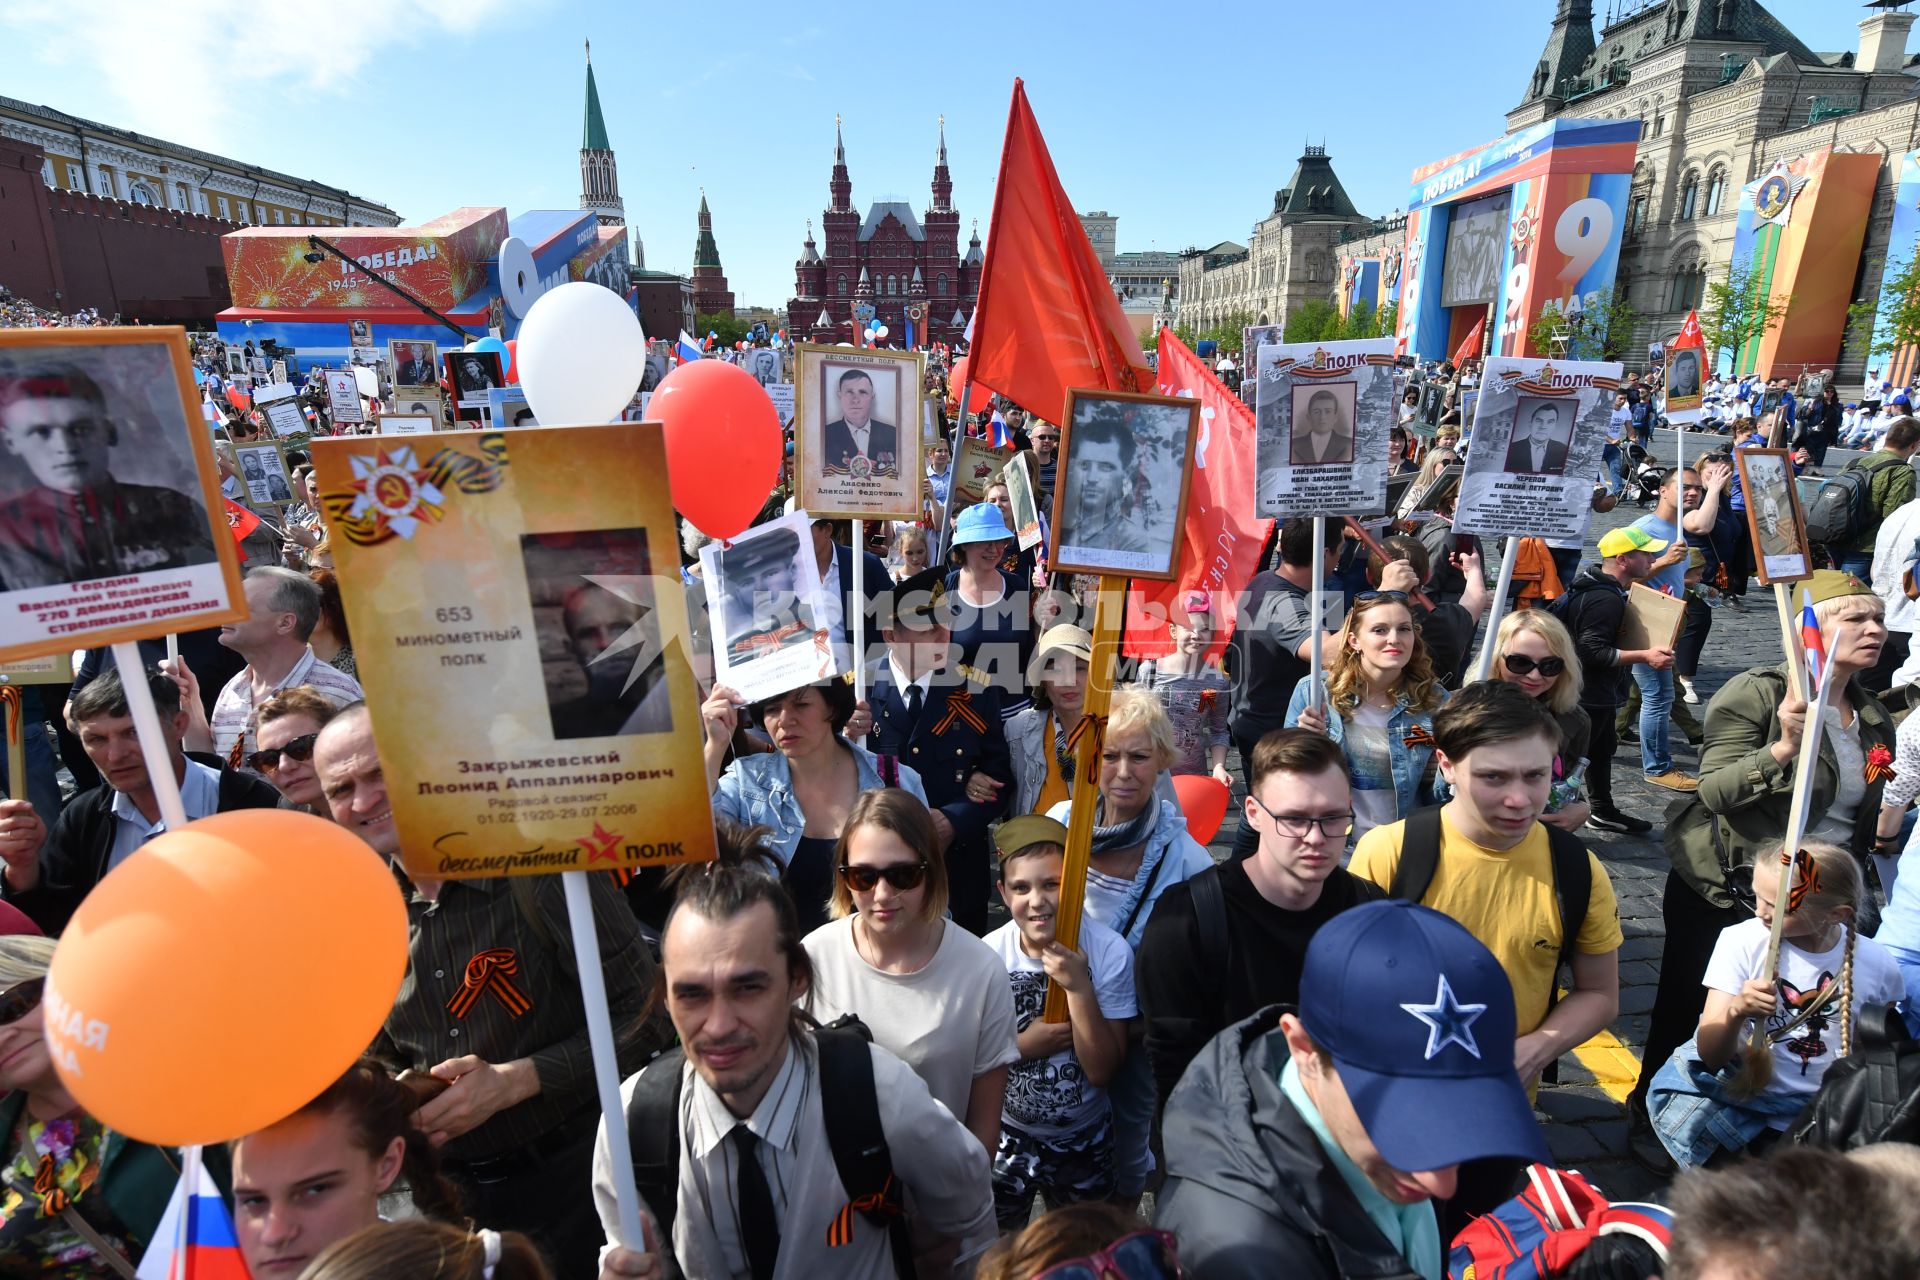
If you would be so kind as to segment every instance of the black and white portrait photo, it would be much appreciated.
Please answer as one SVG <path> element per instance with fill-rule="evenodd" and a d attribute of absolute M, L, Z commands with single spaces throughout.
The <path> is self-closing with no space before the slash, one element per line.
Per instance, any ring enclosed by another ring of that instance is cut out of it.
<path fill-rule="evenodd" d="M 1667 391 L 1668 398 L 1675 400 L 1698 396 L 1702 390 L 1700 353 L 1691 348 L 1674 351 L 1669 369 Z"/>
<path fill-rule="evenodd" d="M 1295 466 L 1350 465 L 1354 459 L 1354 385 L 1350 381 L 1327 384 L 1296 383 L 1292 388 L 1293 405 L 1290 462 Z"/>
<path fill-rule="evenodd" d="M 1744 449 L 1733 450 L 1746 500 L 1747 529 L 1756 549 L 1755 572 L 1762 584 L 1797 581 L 1812 575 L 1813 563 L 1791 469 L 1791 456 L 1786 450 Z"/>
<path fill-rule="evenodd" d="M 213 523 L 217 489 L 212 441 L 198 413 L 183 339 L 129 328 L 112 330 L 0 330 L 0 660 L 24 644 L 58 635 L 64 648 L 85 647 L 84 636 L 116 633 L 124 639 L 157 609 L 188 603 L 181 616 L 231 615 L 239 564 L 221 512 Z M 164 606 L 153 602 L 163 587 L 178 587 Z M 182 629 L 169 623 L 144 635 Z"/>
<path fill-rule="evenodd" d="M 916 517 L 921 465 L 919 390 L 924 357 L 917 353 L 862 351 L 833 347 L 802 345 L 796 348 L 796 392 L 795 473 L 800 507 L 817 517 L 910 519 Z M 777 367 L 780 353 L 764 351 L 771 358 Z"/>
<path fill-rule="evenodd" d="M 521 534 L 521 549 L 533 605 L 553 738 L 567 740 L 668 732 L 673 727 L 665 657 L 655 603 L 658 584 L 652 573 L 646 529 L 633 529 Z"/>
<path fill-rule="evenodd" d="M 372 346 L 372 332 L 370 322 L 363 319 L 357 319 L 350 322 L 349 327 L 349 345 L 353 348 L 366 348 Z"/>
<path fill-rule="evenodd" d="M 437 344 L 431 341 L 393 340 L 388 343 L 389 359 L 393 373 L 392 380 L 395 387 L 433 387 L 438 384 L 439 366 Z"/>
<path fill-rule="evenodd" d="M 489 406 L 488 391 L 506 385 L 498 354 L 490 351 L 456 351 L 445 354 L 445 360 L 459 418 L 480 418 Z"/>
<path fill-rule="evenodd" d="M 235 453 L 242 470 L 242 479 L 248 504 L 255 507 L 291 503 L 293 499 L 283 453 L 280 446 L 272 443 L 235 445 Z"/>
<path fill-rule="evenodd" d="M 763 386 L 771 386 L 783 382 L 781 353 L 771 348 L 751 348 L 743 353 L 741 366 Z"/>
<path fill-rule="evenodd" d="M 836 661 L 831 645 L 816 643 L 815 629 L 808 621 L 822 616 L 825 602 L 810 535 L 811 519 L 803 511 L 755 527 L 727 543 L 711 543 L 700 550 L 712 633 L 716 681 L 729 685 L 751 700 L 772 696 L 832 674 Z"/>
<path fill-rule="evenodd" d="M 1520 396 L 1517 405 L 1514 430 L 1507 449 L 1505 471 L 1516 474 L 1559 475 L 1565 473 L 1578 402 L 1574 399 L 1549 399 L 1540 397 Z"/>
<path fill-rule="evenodd" d="M 1174 574 L 1198 422 L 1198 400 L 1112 392 L 1096 395 L 1073 392 L 1056 477 L 1053 518 L 1054 551 L 1048 562 L 1054 570 L 1166 578 Z"/>

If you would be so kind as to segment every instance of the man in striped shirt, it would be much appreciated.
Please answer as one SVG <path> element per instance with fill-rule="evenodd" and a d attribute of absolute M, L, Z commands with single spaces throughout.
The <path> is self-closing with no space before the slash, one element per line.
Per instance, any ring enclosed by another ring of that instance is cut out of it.
<path fill-rule="evenodd" d="M 321 587 L 305 576 L 288 569 L 270 566 L 253 569 L 244 580 L 244 592 L 251 616 L 246 621 L 220 628 L 220 643 L 246 658 L 248 665 L 223 688 L 216 702 L 209 727 L 212 752 L 235 763 L 256 749 L 256 709 L 283 689 L 305 684 L 339 706 L 362 700 L 364 695 L 356 680 L 317 658 L 307 643 L 321 616 Z"/>

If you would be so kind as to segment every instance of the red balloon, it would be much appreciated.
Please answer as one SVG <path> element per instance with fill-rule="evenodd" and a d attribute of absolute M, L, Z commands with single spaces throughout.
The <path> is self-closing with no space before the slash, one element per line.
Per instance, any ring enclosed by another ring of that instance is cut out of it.
<path fill-rule="evenodd" d="M 519 383 L 517 372 L 517 339 L 508 339 L 505 343 L 507 353 L 504 374 L 507 381 L 511 384 Z"/>
<path fill-rule="evenodd" d="M 663 423 L 671 492 L 676 510 L 697 528 L 714 539 L 728 539 L 747 529 L 768 498 L 760 489 L 774 490 L 780 479 L 784 440 L 779 417 L 768 394 L 751 374 L 723 360 L 699 360 L 682 364 L 662 379 L 649 402 L 648 419 Z"/>
<path fill-rule="evenodd" d="M 1174 776 L 1173 783 L 1185 817 L 1189 834 L 1203 845 L 1211 842 L 1224 821 L 1231 798 L 1230 789 L 1210 775 L 1182 774 Z"/>
<path fill-rule="evenodd" d="M 963 356 L 952 365 L 948 380 L 949 398 L 957 402 L 966 387 L 969 369 L 969 357 Z M 991 405 L 993 392 L 983 386 L 976 384 L 970 397 L 966 412 L 970 414 L 986 411 Z"/>

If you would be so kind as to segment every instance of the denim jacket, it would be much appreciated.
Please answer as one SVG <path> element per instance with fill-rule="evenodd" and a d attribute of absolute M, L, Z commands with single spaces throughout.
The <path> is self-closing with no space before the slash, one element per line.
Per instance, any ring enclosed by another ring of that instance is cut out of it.
<path fill-rule="evenodd" d="M 1117 931 L 1130 914 L 1135 918 L 1125 937 L 1129 947 L 1137 951 L 1157 901 L 1169 886 L 1188 879 L 1215 865 L 1209 852 L 1189 834 L 1184 817 L 1172 803 L 1158 799 L 1158 813 L 1126 898 L 1121 902 L 1113 919 L 1100 921 Z M 1056 803 L 1045 815 L 1064 824 L 1070 823 L 1071 800 Z M 1145 894 L 1144 905 L 1134 912 Z"/>
<path fill-rule="evenodd" d="M 1737 1155 L 1778 1120 L 1790 1120 L 1806 1109 L 1808 1095 L 1765 1091 L 1735 1102 L 1724 1089 L 1738 1068 L 1732 1061 L 1718 1073 L 1708 1071 L 1699 1059 L 1696 1042 L 1689 1040 L 1654 1074 L 1646 1103 L 1653 1129 L 1674 1160 L 1684 1168 L 1700 1166 L 1721 1150 Z"/>
<path fill-rule="evenodd" d="M 1432 726 L 1434 714 L 1411 708 L 1402 695 L 1388 719 L 1387 734 L 1391 764 L 1391 781 L 1396 797 L 1396 813 L 1402 818 L 1417 808 L 1437 802 Z M 1285 724 L 1298 725 L 1300 713 L 1308 704 L 1311 677 L 1302 677 L 1297 683 L 1288 705 Z M 1345 717 L 1331 710 L 1323 672 L 1321 698 L 1323 707 L 1329 710 L 1327 736 L 1345 751 Z M 1349 775 L 1356 788 L 1383 789 L 1386 779 L 1360 778 L 1354 771 L 1356 762 L 1348 755 Z M 1438 689 L 1443 701 L 1447 691 Z"/>
<path fill-rule="evenodd" d="M 804 831 L 806 818 L 792 789 L 791 767 L 784 754 L 777 752 L 738 757 L 727 766 L 713 795 L 714 816 L 747 825 L 764 825 L 771 829 L 766 844 L 779 858 L 783 867 L 790 862 Z M 859 746 L 842 740 L 839 744 L 854 753 L 861 792 L 884 787 L 876 756 Z M 926 795 L 918 773 L 903 763 L 898 765 L 898 786 L 925 803 Z"/>

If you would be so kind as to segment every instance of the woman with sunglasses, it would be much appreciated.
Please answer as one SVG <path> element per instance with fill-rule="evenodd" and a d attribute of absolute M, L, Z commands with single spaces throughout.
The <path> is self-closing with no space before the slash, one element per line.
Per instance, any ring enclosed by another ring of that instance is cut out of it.
<path fill-rule="evenodd" d="M 1494 677 L 1515 684 L 1547 707 L 1561 727 L 1561 743 L 1554 767 L 1554 781 L 1542 821 L 1572 832 L 1582 827 L 1592 811 L 1583 791 L 1591 732 L 1591 720 L 1578 703 L 1583 677 L 1570 633 L 1558 619 L 1543 609 L 1516 610 L 1503 618 L 1496 639 Z"/>
<path fill-rule="evenodd" d="M 803 939 L 813 967 L 812 1009 L 822 1021 L 853 1013 L 872 1031 L 875 1043 L 897 1055 L 923 1079 L 931 1093 L 978 1138 L 990 1157 L 997 1151 L 1008 1067 L 1019 1058 L 1012 993 L 1003 964 L 992 947 L 945 919 L 947 879 L 942 852 L 924 800 L 896 788 L 864 792 L 850 814 L 835 850 L 836 873 L 829 908 L 833 920 Z"/>
<path fill-rule="evenodd" d="M 1299 679 L 1289 703 L 1286 726 L 1298 725 L 1329 736 L 1343 750 L 1351 782 L 1354 820 L 1349 847 L 1372 828 L 1403 819 L 1411 810 L 1436 801 L 1432 717 L 1448 696 L 1434 672 L 1404 592 L 1375 592 L 1360 594 L 1344 622 L 1339 647 L 1328 655 L 1317 700 L 1309 676 Z"/>
<path fill-rule="evenodd" d="M 319 779 L 312 765 L 313 747 L 320 729 L 337 713 L 338 706 L 313 687 L 302 685 L 283 690 L 261 705 L 257 713 L 256 750 L 245 757 L 247 766 L 270 780 L 292 806 L 329 818 Z"/>
<path fill-rule="evenodd" d="M 0 1276 L 73 1277 L 130 1276 L 154 1234 L 180 1173 L 167 1150 L 129 1139 L 85 1113 L 55 1073 L 44 1034 L 42 994 L 55 945 L 51 938 L 0 937 L 0 1091 L 0 1263 Z"/>
<path fill-rule="evenodd" d="M 1006 1236 L 982 1258 L 975 1271 L 976 1280 L 1176 1280 L 1181 1276 L 1174 1236 L 1169 1231 L 1142 1228 L 1137 1216 L 1107 1202 L 1086 1202 L 1048 1211 L 1014 1235 Z"/>
<path fill-rule="evenodd" d="M 766 846 L 778 857 L 803 929 L 817 928 L 828 920 L 828 900 L 835 891 L 836 846 L 862 793 L 896 785 L 924 803 L 924 788 L 917 772 L 894 759 L 878 757 L 842 734 L 857 711 L 852 684 L 836 678 L 795 689 L 747 706 L 744 719 L 764 731 L 773 744 L 772 752 L 742 755 L 727 763 L 733 736 L 742 718 L 736 708 L 741 696 L 727 685 L 716 685 L 701 709 L 706 731 L 705 755 L 715 816 L 749 826 L 767 826 Z"/>
<path fill-rule="evenodd" d="M 1150 692 L 1132 689 L 1114 693 L 1100 749 L 1093 832 L 1084 899 L 1087 914 L 1121 934 L 1136 954 L 1157 902 L 1166 889 L 1214 866 L 1209 852 L 1190 835 L 1178 805 L 1158 794 L 1178 753 L 1173 728 L 1163 704 Z M 1148 1141 L 1157 1094 L 1144 1044 L 1142 1023 L 1133 1021 L 1127 1057 L 1108 1087 L 1114 1114 L 1113 1132 L 1119 1196 L 1123 1201 L 1138 1199 L 1151 1166 Z M 1056 804 L 1046 816 L 1070 824 L 1072 800 Z"/>

